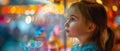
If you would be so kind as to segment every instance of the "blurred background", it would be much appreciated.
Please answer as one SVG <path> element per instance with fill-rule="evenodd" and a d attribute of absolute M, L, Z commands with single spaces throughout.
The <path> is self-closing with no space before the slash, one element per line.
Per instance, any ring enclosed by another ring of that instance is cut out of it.
<path fill-rule="evenodd" d="M 64 28 L 64 24 L 66 20 L 66 18 L 64 16 L 65 11 L 72 3 L 77 2 L 82 0 L 0 0 L 0 51 L 70 51 L 70 47 L 74 44 L 72 43 L 79 41 L 75 38 L 69 38 L 65 35 Z M 108 18 L 108 25 L 115 33 L 115 44 L 113 50 L 114 51 L 120 51 L 120 0 L 88 0 L 92 2 L 97 2 L 103 5 L 104 5 L 105 8 L 107 12 Z"/>

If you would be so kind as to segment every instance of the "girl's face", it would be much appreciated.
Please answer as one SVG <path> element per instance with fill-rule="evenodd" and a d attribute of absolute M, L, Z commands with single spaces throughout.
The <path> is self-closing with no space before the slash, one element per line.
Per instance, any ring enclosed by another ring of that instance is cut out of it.
<path fill-rule="evenodd" d="M 82 15 L 78 9 L 74 8 L 75 9 L 69 9 L 66 15 L 68 19 L 67 20 L 65 24 L 66 33 L 67 33 L 69 37 L 75 37 L 87 34 L 88 29 L 87 22 L 86 24 L 85 19 Z"/>

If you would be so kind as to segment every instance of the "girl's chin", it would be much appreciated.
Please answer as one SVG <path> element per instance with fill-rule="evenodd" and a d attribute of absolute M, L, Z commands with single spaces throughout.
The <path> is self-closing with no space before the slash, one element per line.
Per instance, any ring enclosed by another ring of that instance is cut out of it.
<path fill-rule="evenodd" d="M 70 37 L 76 37 L 72 34 L 68 34 L 67 32 L 67 36 Z"/>

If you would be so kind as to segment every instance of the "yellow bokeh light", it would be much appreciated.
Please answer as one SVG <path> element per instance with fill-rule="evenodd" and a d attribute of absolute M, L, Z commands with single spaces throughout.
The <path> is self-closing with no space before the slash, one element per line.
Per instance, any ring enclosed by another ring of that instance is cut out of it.
<path fill-rule="evenodd" d="M 10 11 L 13 15 L 16 11 L 16 7 L 14 5 L 13 7 L 11 7 Z"/>
<path fill-rule="evenodd" d="M 41 9 L 40 13 L 44 13 L 44 14 L 49 13 L 52 12 L 50 13 L 62 14 L 64 13 L 64 8 L 62 4 L 56 4 L 58 5 L 54 4 L 50 4 L 46 5 Z"/>
<path fill-rule="evenodd" d="M 64 8 L 62 4 L 57 5 L 55 6 L 56 10 L 56 13 L 61 14 L 65 13 L 64 12 Z"/>
<path fill-rule="evenodd" d="M 101 0 L 96 0 L 97 3 L 102 4 L 103 4 Z"/>
<path fill-rule="evenodd" d="M 49 0 L 50 2 L 54 2 L 54 0 Z"/>
<path fill-rule="evenodd" d="M 116 11 L 114 12 L 118 11 L 118 7 L 115 5 L 112 6 L 113 11 Z"/>

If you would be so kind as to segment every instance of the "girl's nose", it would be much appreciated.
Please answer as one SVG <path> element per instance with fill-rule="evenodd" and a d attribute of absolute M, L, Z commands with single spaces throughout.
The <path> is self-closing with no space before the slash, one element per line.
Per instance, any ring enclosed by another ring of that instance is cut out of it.
<path fill-rule="evenodd" d="M 67 20 L 64 25 L 65 27 L 69 27 L 69 20 Z"/>

